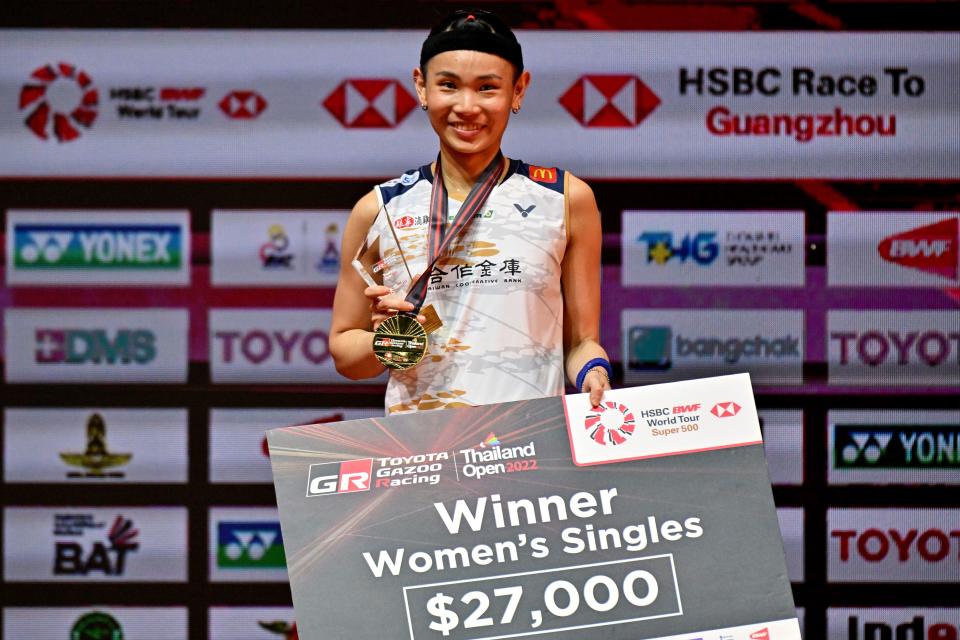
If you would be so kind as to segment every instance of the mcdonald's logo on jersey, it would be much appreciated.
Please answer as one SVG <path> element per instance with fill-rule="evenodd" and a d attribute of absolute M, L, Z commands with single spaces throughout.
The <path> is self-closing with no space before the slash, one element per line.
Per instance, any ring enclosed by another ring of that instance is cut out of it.
<path fill-rule="evenodd" d="M 542 183 L 553 184 L 557 182 L 557 169 L 537 166 L 530 166 L 529 173 L 531 179 Z"/>

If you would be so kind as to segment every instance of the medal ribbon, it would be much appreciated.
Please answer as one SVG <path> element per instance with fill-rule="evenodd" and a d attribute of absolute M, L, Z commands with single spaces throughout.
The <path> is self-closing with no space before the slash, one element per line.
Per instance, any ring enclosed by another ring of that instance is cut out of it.
<path fill-rule="evenodd" d="M 428 266 L 412 286 L 405 300 L 414 304 L 414 313 L 418 313 L 425 301 L 429 279 L 435 264 L 446 251 L 455 238 L 468 226 L 477 212 L 482 208 L 493 189 L 499 181 L 502 171 L 502 152 L 498 154 L 486 168 L 474 185 L 452 221 L 447 225 L 448 209 L 448 193 L 442 176 L 441 157 L 437 158 L 430 203 L 430 220 L 428 242 Z"/>

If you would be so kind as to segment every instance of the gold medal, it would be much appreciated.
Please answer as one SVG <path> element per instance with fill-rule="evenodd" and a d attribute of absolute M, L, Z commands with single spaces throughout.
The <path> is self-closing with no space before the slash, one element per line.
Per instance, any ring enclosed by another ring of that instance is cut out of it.
<path fill-rule="evenodd" d="M 427 334 L 424 328 L 417 320 L 415 316 L 407 314 L 398 314 L 383 321 L 374 332 L 373 345 L 374 353 L 378 360 L 387 367 L 392 369 L 403 370 L 416 366 L 423 358 L 426 352 L 427 344 Z"/>

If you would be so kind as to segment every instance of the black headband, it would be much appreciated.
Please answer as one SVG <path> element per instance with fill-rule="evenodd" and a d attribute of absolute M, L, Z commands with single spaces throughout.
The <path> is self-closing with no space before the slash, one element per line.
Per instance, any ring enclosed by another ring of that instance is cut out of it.
<path fill-rule="evenodd" d="M 518 77 L 523 71 L 522 51 L 518 42 L 481 28 L 471 28 L 442 31 L 428 37 L 424 42 L 421 50 L 420 63 L 421 70 L 425 69 L 427 61 L 439 53 L 454 50 L 471 50 L 496 55 L 508 61 L 516 67 Z"/>

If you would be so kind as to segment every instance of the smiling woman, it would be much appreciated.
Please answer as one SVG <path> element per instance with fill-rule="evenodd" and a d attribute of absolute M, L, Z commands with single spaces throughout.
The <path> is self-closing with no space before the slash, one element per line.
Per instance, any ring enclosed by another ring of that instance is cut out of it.
<path fill-rule="evenodd" d="M 352 379 L 371 378 L 391 368 L 385 403 L 388 413 L 460 407 L 563 394 L 565 377 L 597 405 L 609 385 L 610 365 L 598 342 L 601 229 L 599 214 L 591 188 L 567 172 L 551 166 L 537 166 L 502 156 L 501 142 L 511 116 L 520 112 L 532 76 L 524 68 L 521 46 L 512 31 L 494 15 L 480 10 L 454 12 L 430 32 L 412 76 L 420 103 L 439 139 L 438 159 L 376 187 L 354 206 L 343 237 L 342 260 L 329 343 L 338 371 Z M 415 346 L 424 348 L 421 356 L 398 364 Z"/>

